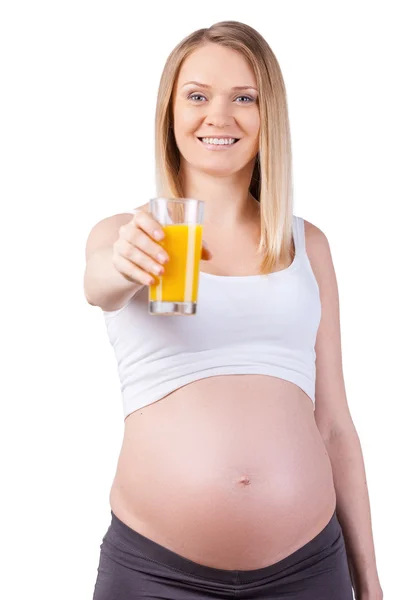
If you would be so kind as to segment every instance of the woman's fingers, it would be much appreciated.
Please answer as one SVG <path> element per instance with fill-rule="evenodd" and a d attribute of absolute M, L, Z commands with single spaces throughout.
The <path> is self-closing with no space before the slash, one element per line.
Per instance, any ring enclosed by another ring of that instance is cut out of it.
<path fill-rule="evenodd" d="M 204 241 L 202 241 L 202 248 L 201 259 L 204 260 L 209 260 L 212 258 L 212 254 L 209 249 L 207 243 Z"/>

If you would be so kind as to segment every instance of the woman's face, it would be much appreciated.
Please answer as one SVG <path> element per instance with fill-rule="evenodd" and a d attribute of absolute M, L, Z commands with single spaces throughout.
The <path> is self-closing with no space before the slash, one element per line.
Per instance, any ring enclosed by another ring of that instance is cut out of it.
<path fill-rule="evenodd" d="M 192 167 L 217 175 L 229 175 L 239 171 L 255 158 L 258 151 L 260 121 L 256 78 L 250 65 L 239 52 L 216 44 L 207 44 L 194 51 L 183 63 L 174 89 L 173 108 L 174 131 L 176 142 L 183 159 Z M 198 138 L 215 138 L 238 139 L 234 144 L 214 145 L 207 145 Z M 245 87 L 246 89 L 233 89 L 238 86 Z M 198 83 L 187 83 L 194 81 Z"/>

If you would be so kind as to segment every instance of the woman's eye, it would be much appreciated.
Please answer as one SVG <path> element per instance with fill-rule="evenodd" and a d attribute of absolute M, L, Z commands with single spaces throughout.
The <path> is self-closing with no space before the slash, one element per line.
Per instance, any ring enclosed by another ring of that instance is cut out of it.
<path fill-rule="evenodd" d="M 243 102 L 238 102 L 241 103 L 250 103 L 254 101 L 254 99 L 248 96 L 239 96 L 236 100 L 240 99 L 244 99 L 247 101 Z M 191 94 L 188 98 L 195 101 L 196 98 L 205 98 L 203 95 L 199 94 Z"/>
<path fill-rule="evenodd" d="M 205 97 L 200 94 L 193 94 L 189 96 L 189 99 L 194 99 L 196 96 L 197 98 L 200 97 L 204 98 Z"/>
<path fill-rule="evenodd" d="M 248 100 L 250 102 L 254 101 L 252 100 L 254 99 L 248 96 L 241 96 L 238 98 L 244 98 Z M 243 103 L 247 103 L 249 102 L 245 102 Z"/>

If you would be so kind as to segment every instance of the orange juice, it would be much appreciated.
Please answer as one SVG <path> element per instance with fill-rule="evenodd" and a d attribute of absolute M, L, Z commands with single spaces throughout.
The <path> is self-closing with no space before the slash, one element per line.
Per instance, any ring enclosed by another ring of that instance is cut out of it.
<path fill-rule="evenodd" d="M 162 226 L 165 234 L 164 238 L 159 244 L 163 246 L 169 257 L 169 261 L 164 265 L 164 273 L 158 277 L 154 276 L 156 283 L 149 287 L 149 300 L 155 302 L 197 302 L 199 270 L 202 246 L 202 224 L 173 224 Z"/>

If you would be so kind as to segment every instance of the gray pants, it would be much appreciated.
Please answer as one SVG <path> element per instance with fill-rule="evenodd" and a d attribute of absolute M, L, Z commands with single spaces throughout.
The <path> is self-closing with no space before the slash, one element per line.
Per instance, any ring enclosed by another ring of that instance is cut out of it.
<path fill-rule="evenodd" d="M 147 538 L 126 525 L 111 511 L 111 523 L 102 541 L 93 600 L 203 600 L 207 599 L 278 600 L 353 600 L 352 589 L 343 534 L 335 512 L 326 527 L 308 543 L 276 563 L 256 570 L 223 570 L 196 563 Z"/>

